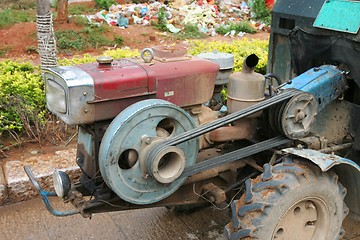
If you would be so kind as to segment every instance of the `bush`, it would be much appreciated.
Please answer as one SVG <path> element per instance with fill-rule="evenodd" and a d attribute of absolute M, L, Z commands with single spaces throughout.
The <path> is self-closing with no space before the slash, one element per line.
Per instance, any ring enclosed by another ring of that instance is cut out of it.
<path fill-rule="evenodd" d="M 118 45 L 120 46 L 124 44 L 124 38 L 121 36 L 114 36 L 114 38 L 113 42 Z"/>
<path fill-rule="evenodd" d="M 240 21 L 242 22 L 236 22 L 238 23 L 231 22 L 225 25 L 221 25 L 220 27 L 216 29 L 216 32 L 223 35 L 233 30 L 235 30 L 236 33 L 242 32 L 249 33 L 255 33 L 256 31 L 251 25 L 250 23 L 245 21 Z"/>
<path fill-rule="evenodd" d="M 99 7 L 103 9 L 104 9 L 108 10 L 112 4 L 116 4 L 116 1 L 114 0 L 95 0 L 95 2 L 97 5 Z"/>
<path fill-rule="evenodd" d="M 29 62 L 25 63 L 7 60 L 0 63 L 0 112 L 0 135 L 4 132 L 15 133 L 20 132 L 26 128 L 30 131 L 37 131 L 32 129 L 34 123 L 41 124 L 44 122 L 45 106 L 45 99 L 43 83 L 41 77 L 38 67 L 33 67 Z"/>
<path fill-rule="evenodd" d="M 158 12 L 157 15 L 157 23 L 154 24 L 156 28 L 157 28 L 162 31 L 166 31 L 168 30 L 166 26 L 167 23 L 165 10 L 164 7 L 161 7 Z"/>
<path fill-rule="evenodd" d="M 85 48 L 85 41 L 79 34 L 79 32 L 72 30 L 59 30 L 55 32 L 57 47 L 61 50 L 73 49 L 76 50 L 81 50 Z"/>
<path fill-rule="evenodd" d="M 200 32 L 197 26 L 192 24 L 186 24 L 182 32 L 180 32 L 176 35 L 177 39 L 197 39 L 206 37 L 206 35 L 204 33 Z"/>
<path fill-rule="evenodd" d="M 254 0 L 254 1 L 251 8 L 253 13 L 254 13 L 254 17 L 255 19 L 263 21 L 265 24 L 270 25 L 271 21 L 271 13 L 269 9 L 267 8 L 264 0 Z"/>
<path fill-rule="evenodd" d="M 76 25 L 81 26 L 88 26 L 90 24 L 87 18 L 82 16 L 75 16 L 77 15 L 71 17 L 71 22 L 74 22 Z"/>
<path fill-rule="evenodd" d="M 103 33 L 109 30 L 103 26 L 100 27 L 92 25 L 90 25 L 79 31 L 71 30 L 59 30 L 55 32 L 55 34 L 57 41 L 57 46 L 60 51 L 69 50 L 78 50 L 76 51 L 84 50 L 92 48 L 98 48 L 102 46 L 108 46 L 114 44 L 114 42 L 108 38 L 104 37 L 102 33 Z"/>
<path fill-rule="evenodd" d="M 243 62 L 246 57 L 254 52 L 260 59 L 258 64 L 255 69 L 258 72 L 262 73 L 266 73 L 267 58 L 268 46 L 268 41 L 262 40 L 257 40 L 255 39 L 251 40 L 244 38 L 240 40 L 235 40 L 231 42 L 226 42 L 218 41 L 208 42 L 197 40 L 192 41 L 190 48 L 189 53 L 193 55 L 197 55 L 203 52 L 211 52 L 216 51 L 221 52 L 230 53 L 234 55 L 234 71 L 241 71 Z"/>

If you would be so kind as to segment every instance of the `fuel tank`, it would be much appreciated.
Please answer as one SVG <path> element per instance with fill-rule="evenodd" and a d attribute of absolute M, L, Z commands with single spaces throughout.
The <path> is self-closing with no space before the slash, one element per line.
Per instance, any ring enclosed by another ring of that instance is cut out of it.
<path fill-rule="evenodd" d="M 217 75 L 219 68 L 218 64 L 199 58 L 193 57 L 185 60 L 164 62 L 154 60 L 149 63 L 145 63 L 137 59 L 122 59 L 113 61 L 85 64 L 72 67 L 59 67 L 46 69 L 45 78 L 46 84 L 47 105 L 50 110 L 68 124 L 86 124 L 113 118 L 120 112 L 128 106 L 134 103 L 142 100 L 154 98 L 166 100 L 184 108 L 205 103 L 212 97 Z M 59 107 L 59 101 L 63 104 Z"/>

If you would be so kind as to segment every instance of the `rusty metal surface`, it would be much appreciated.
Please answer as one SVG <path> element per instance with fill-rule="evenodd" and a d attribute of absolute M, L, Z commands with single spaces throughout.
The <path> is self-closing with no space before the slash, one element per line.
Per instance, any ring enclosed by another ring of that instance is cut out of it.
<path fill-rule="evenodd" d="M 170 211 L 164 208 L 145 209 L 123 212 L 118 212 L 103 214 L 97 214 L 90 220 L 77 215 L 64 218 L 57 218 L 48 213 L 39 199 L 21 203 L 0 208 L 0 235 L 2 240 L 11 240 L 15 239 L 20 240 L 42 239 L 46 240 L 61 239 L 89 239 L 150 240 L 166 240 L 170 239 L 185 240 L 224 240 L 223 233 L 223 226 L 230 221 L 227 210 L 219 211 L 212 209 L 204 209 L 195 213 L 176 215 Z M 344 240 L 354 240 L 360 238 L 359 220 L 348 217 L 345 220 L 344 226 L 346 233 Z M 60 202 L 56 202 L 55 205 L 60 207 L 64 206 Z"/>

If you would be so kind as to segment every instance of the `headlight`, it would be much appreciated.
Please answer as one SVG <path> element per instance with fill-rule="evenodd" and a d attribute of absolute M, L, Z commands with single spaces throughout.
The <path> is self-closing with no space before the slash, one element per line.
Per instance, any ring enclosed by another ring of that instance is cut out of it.
<path fill-rule="evenodd" d="M 60 197 L 64 197 L 67 196 L 69 191 L 71 187 L 71 184 L 69 176 L 64 172 L 56 169 L 55 170 L 53 174 L 53 183 L 56 194 Z"/>
<path fill-rule="evenodd" d="M 53 111 L 55 111 L 61 113 L 66 113 L 67 108 L 66 107 L 66 96 L 65 91 L 62 86 L 55 82 L 49 79 L 47 79 L 46 84 L 47 82 L 46 89 L 46 100 L 49 108 Z"/>

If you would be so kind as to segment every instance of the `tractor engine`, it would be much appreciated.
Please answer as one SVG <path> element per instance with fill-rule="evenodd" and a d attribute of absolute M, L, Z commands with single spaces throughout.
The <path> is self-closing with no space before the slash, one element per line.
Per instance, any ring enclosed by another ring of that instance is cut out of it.
<path fill-rule="evenodd" d="M 181 204 L 184 193 L 192 195 L 191 199 L 196 198 L 195 190 L 206 193 L 210 192 L 209 201 L 224 203 L 229 195 L 223 189 L 231 189 L 238 176 L 236 172 L 248 165 L 258 170 L 262 170 L 255 159 L 236 161 L 274 147 L 282 145 L 291 139 L 296 140 L 306 137 L 310 132 L 317 113 L 334 100 L 347 89 L 343 71 L 332 65 L 325 65 L 311 69 L 291 81 L 274 87 L 270 78 L 276 78 L 275 74 L 267 74 L 269 86 L 265 88 L 265 76 L 254 72 L 259 59 L 254 53 L 245 59 L 241 72 L 231 73 L 233 55 L 214 52 L 201 54 L 196 57 L 188 57 L 183 47 L 155 47 L 144 49 L 141 54 L 142 59 L 123 59 L 115 61 L 108 57 L 101 57 L 94 63 L 70 67 L 59 67 L 47 69 L 44 75 L 45 79 L 47 106 L 50 110 L 66 123 L 79 125 L 76 161 L 82 172 L 80 183 L 72 186 L 82 194 L 94 196 L 100 203 L 116 198 L 120 199 L 122 205 L 131 204 L 137 206 L 156 204 L 163 206 Z M 231 142 L 231 152 L 221 151 L 220 155 L 209 159 L 204 149 L 216 150 L 216 146 Z M 65 189 L 59 173 L 54 175 L 58 197 L 66 197 L 70 189 Z M 227 106 L 222 106 L 221 91 L 227 85 Z M 196 184 L 198 189 L 186 188 Z M 215 179 L 220 181 L 220 186 L 216 184 Z"/>
<path fill-rule="evenodd" d="M 141 53 L 141 58 L 114 60 L 108 57 L 100 57 L 97 63 L 68 67 L 47 68 L 44 74 L 48 109 L 66 123 L 79 126 L 76 161 L 82 172 L 80 179 L 71 183 L 67 173 L 55 170 L 53 175 L 55 192 L 46 192 L 41 188 L 29 166 L 25 166 L 25 171 L 51 213 L 59 217 L 81 213 L 85 218 L 94 213 L 153 207 L 169 207 L 177 211 L 211 204 L 224 209 L 231 206 L 231 221 L 224 229 L 225 239 L 296 239 L 340 239 L 343 235 L 342 222 L 349 210 L 360 215 L 359 194 L 360 107 L 359 32 L 360 2 L 347 0 L 312 1 L 278 0 L 273 10 L 273 14 L 269 50 L 268 73 L 264 76 L 253 71 L 259 60 L 254 53 L 245 59 L 241 72 L 232 72 L 234 62 L 233 55 L 219 52 L 203 53 L 194 57 L 186 56 L 186 48 L 178 46 L 145 48 Z M 47 197 L 56 195 L 75 205 L 73 210 L 62 212 L 54 210 Z"/>
<path fill-rule="evenodd" d="M 180 177 L 186 167 L 192 166 L 197 160 L 199 150 L 208 148 L 222 142 L 249 138 L 254 132 L 254 124 L 260 112 L 213 130 L 198 137 L 174 146 L 169 146 L 162 149 L 149 161 L 149 154 L 163 141 L 215 120 L 224 113 L 219 111 L 221 103 L 221 91 L 230 79 L 228 90 L 228 112 L 233 113 L 264 100 L 265 86 L 265 77 L 253 71 L 259 59 L 254 53 L 245 60 L 242 72 L 231 74 L 234 60 L 231 54 L 213 52 L 202 54 L 197 57 L 188 57 L 182 47 L 155 47 L 142 50 L 142 59 L 123 59 L 114 61 L 108 57 L 101 57 L 95 63 L 69 67 L 58 67 L 45 70 L 47 108 L 69 125 L 79 124 L 77 154 L 77 162 L 83 173 L 80 181 L 87 191 L 99 196 L 113 192 L 122 199 L 133 204 L 151 204 L 166 198 L 180 187 L 187 178 Z M 112 191 L 97 187 L 104 182 Z"/>

